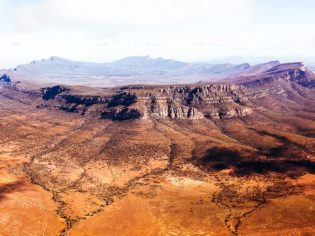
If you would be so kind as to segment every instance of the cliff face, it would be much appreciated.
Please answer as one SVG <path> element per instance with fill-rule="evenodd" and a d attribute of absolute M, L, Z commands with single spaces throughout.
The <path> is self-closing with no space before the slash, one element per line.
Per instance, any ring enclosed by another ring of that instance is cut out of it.
<path fill-rule="evenodd" d="M 77 113 L 88 116 L 106 119 L 118 120 L 137 119 L 174 119 L 181 120 L 186 119 L 195 120 L 207 118 L 208 119 L 226 119 L 236 117 L 243 117 L 251 114 L 255 108 L 257 99 L 273 97 L 277 99 L 281 96 L 286 97 L 296 93 L 293 88 L 298 86 L 302 89 L 311 89 L 315 87 L 315 82 L 313 73 L 308 70 L 300 63 L 293 63 L 289 64 L 279 64 L 268 70 L 259 74 L 253 76 L 238 78 L 227 83 L 198 84 L 188 85 L 142 86 L 127 86 L 118 88 L 104 89 L 99 89 L 58 86 L 49 87 L 38 90 L 30 90 L 20 89 L 19 85 L 12 83 L 11 79 L 7 76 L 1 76 L 0 82 L 6 86 L 7 91 L 6 96 L 16 99 L 23 100 L 28 96 L 28 102 L 33 101 L 37 107 L 43 107 Z"/>
<path fill-rule="evenodd" d="M 287 63 L 283 64 L 279 64 L 264 72 L 254 76 L 248 77 L 244 77 L 239 80 L 242 85 L 250 87 L 257 86 L 272 82 L 277 82 L 281 81 L 288 82 L 292 82 L 300 85 L 307 88 L 315 88 L 315 81 L 313 72 L 306 68 L 303 63 Z"/>
<path fill-rule="evenodd" d="M 38 106 L 53 108 L 71 112 L 108 119 L 121 120 L 138 118 L 145 119 L 189 119 L 193 120 L 197 119 L 210 118 L 216 119 L 247 115 L 251 113 L 251 109 L 243 106 L 239 102 L 246 91 L 240 86 L 225 84 L 213 84 L 209 85 L 171 86 L 153 87 L 133 86 L 112 90 L 111 94 L 94 96 L 80 95 L 72 94 L 72 90 L 58 86 L 42 89 L 42 94 L 43 102 Z"/>

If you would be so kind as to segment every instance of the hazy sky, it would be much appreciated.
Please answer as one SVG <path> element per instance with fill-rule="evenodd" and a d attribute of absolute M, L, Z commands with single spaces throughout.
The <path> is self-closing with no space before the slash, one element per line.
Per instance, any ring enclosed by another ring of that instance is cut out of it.
<path fill-rule="evenodd" d="M 246 60 L 261 58 L 265 60 L 277 59 L 286 60 L 301 60 L 309 62 L 315 62 L 315 0 L 309 0 L 0 0 L 0 68 L 7 67 L 37 59 L 48 58 L 53 55 L 76 60 L 105 62 L 133 55 L 150 55 L 154 57 L 161 57 L 172 58 L 187 61 L 199 61 L 242 57 Z"/>

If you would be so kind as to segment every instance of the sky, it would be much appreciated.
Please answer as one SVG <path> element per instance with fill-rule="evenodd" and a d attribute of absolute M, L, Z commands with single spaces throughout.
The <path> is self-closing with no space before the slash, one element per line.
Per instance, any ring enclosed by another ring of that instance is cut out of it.
<path fill-rule="evenodd" d="M 236 63 L 247 62 L 259 62 L 271 60 L 315 62 L 315 0 L 310 0 L 0 0 L 0 68 L 12 67 L 35 60 L 57 56 L 79 61 L 108 62 L 129 56 L 149 55 L 153 57 L 161 57 L 194 62 L 201 61 L 232 62 Z"/>

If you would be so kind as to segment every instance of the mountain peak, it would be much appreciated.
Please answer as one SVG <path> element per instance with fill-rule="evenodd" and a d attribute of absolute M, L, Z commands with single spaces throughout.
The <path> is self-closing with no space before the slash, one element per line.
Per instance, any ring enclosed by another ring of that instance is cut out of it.
<path fill-rule="evenodd" d="M 145 61 L 154 60 L 156 60 L 148 55 L 145 56 L 131 56 L 123 58 L 113 62 L 114 63 L 128 62 L 132 62 L 136 63 Z"/>
<path fill-rule="evenodd" d="M 50 57 L 49 61 L 69 61 L 67 59 L 56 56 L 51 56 L 53 57 Z"/>

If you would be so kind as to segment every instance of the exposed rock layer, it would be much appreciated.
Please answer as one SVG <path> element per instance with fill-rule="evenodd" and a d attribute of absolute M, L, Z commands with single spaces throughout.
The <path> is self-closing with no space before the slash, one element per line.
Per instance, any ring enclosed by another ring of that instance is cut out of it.
<path fill-rule="evenodd" d="M 287 96 L 296 93 L 291 85 L 301 86 L 307 89 L 311 89 L 315 87 L 315 82 L 313 73 L 306 68 L 302 63 L 292 63 L 290 64 L 279 64 L 259 74 L 245 77 L 234 78 L 228 82 L 222 83 L 183 85 L 153 86 L 128 86 L 116 88 L 95 90 L 88 88 L 67 87 L 58 85 L 37 90 L 26 89 L 22 89 L 18 84 L 14 84 L 8 76 L 4 75 L 0 79 L 3 85 L 6 89 L 1 92 L 16 99 L 25 100 L 27 96 L 39 107 L 44 107 L 78 113 L 84 115 L 106 119 L 118 120 L 137 119 L 179 119 L 177 120 L 189 119 L 193 120 L 206 118 L 213 119 L 219 119 L 248 116 L 255 108 L 252 102 L 258 99 L 270 96 Z"/>

